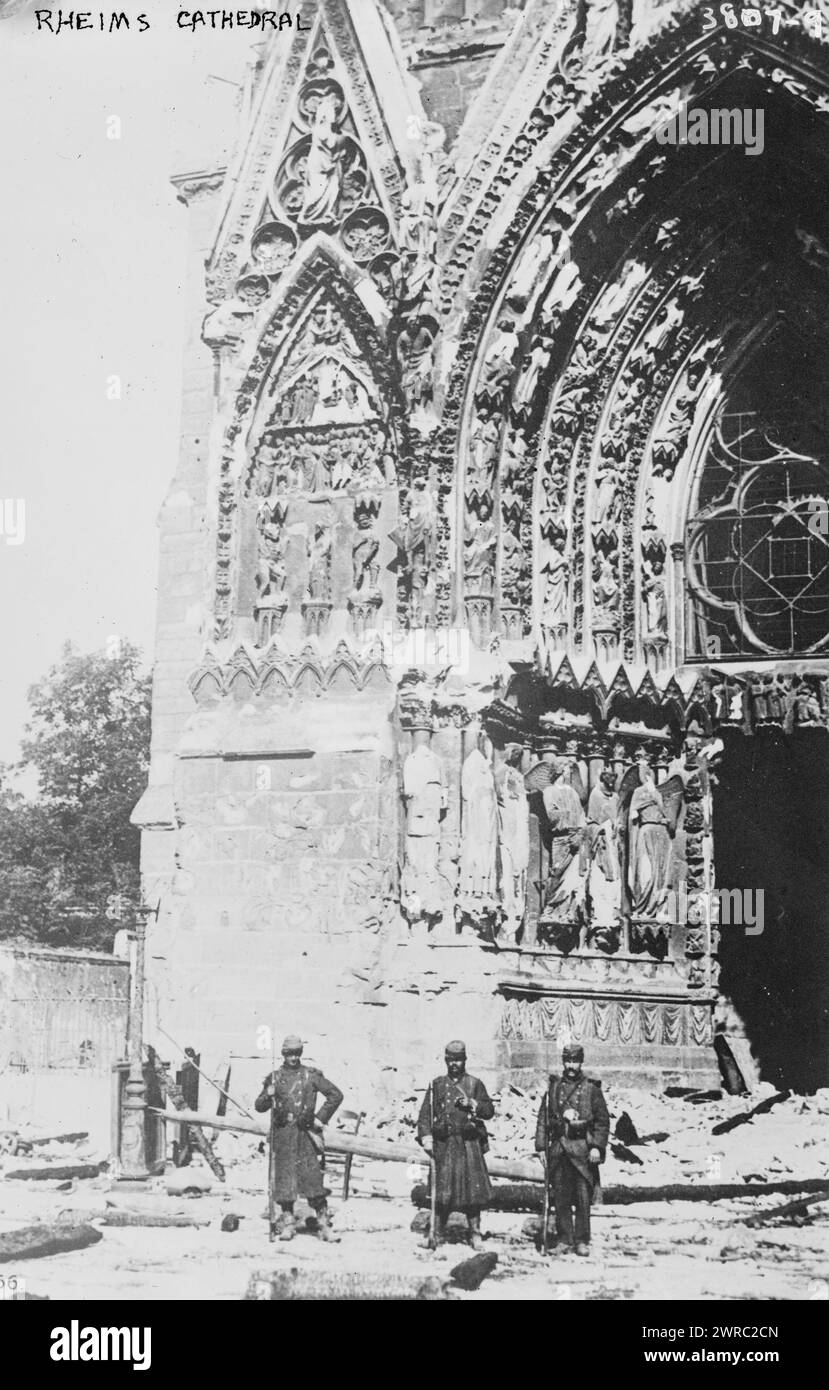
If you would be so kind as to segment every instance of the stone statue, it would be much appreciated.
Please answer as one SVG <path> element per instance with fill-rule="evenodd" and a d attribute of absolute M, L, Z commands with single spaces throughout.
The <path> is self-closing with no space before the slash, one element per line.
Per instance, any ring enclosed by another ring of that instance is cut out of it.
<path fill-rule="evenodd" d="M 404 302 L 412 303 L 428 295 L 436 272 L 437 222 L 435 210 L 436 190 L 432 190 L 426 182 L 418 181 L 405 190 L 402 196 L 399 230 L 402 275 L 401 298 Z"/>
<path fill-rule="evenodd" d="M 305 172 L 305 184 L 299 220 L 304 223 L 331 223 L 337 220 L 337 207 L 342 187 L 343 170 L 342 165 L 345 142 L 336 125 L 337 104 L 333 94 L 327 93 L 321 99 L 316 110 Z"/>
<path fill-rule="evenodd" d="M 521 372 L 514 391 L 514 403 L 516 410 L 527 409 L 531 404 L 542 375 L 548 364 L 554 343 L 553 335 L 543 324 L 533 337 L 528 359 Z"/>
<path fill-rule="evenodd" d="M 543 571 L 546 575 L 542 603 L 542 625 L 552 628 L 567 622 L 568 579 L 570 567 L 560 548 L 552 545 L 543 566 Z"/>
<path fill-rule="evenodd" d="M 260 601 L 282 598 L 287 582 L 287 571 L 284 561 L 284 548 L 285 540 L 284 523 L 288 510 L 279 496 L 260 501 L 257 517 L 259 536 L 259 547 L 255 577 L 255 585 Z"/>
<path fill-rule="evenodd" d="M 508 317 L 503 317 L 498 322 L 484 356 L 481 378 L 476 396 L 492 403 L 500 402 L 509 383 L 519 343 L 513 320 Z"/>
<path fill-rule="evenodd" d="M 442 911 L 438 863 L 440 844 L 440 824 L 447 807 L 447 787 L 442 762 L 429 746 L 430 730 L 422 726 L 413 729 L 413 746 L 403 765 L 403 793 L 406 809 L 406 835 L 404 864 L 401 879 L 401 907 L 410 922 L 423 921 L 432 926 Z"/>
<path fill-rule="evenodd" d="M 353 582 L 355 594 L 376 592 L 379 574 L 378 556 L 380 543 L 372 528 L 374 519 L 370 511 L 357 511 L 355 516 L 356 528 L 352 550 Z"/>
<path fill-rule="evenodd" d="M 458 895 L 460 900 L 483 900 L 482 904 L 490 905 L 494 902 L 496 886 L 497 808 L 494 779 L 490 763 L 482 750 L 490 746 L 484 734 L 479 734 L 476 743 L 464 761 L 461 772 L 462 830 Z"/>
<path fill-rule="evenodd" d="M 544 230 L 535 235 L 522 253 L 511 280 L 509 290 L 510 298 L 524 304 L 538 287 L 552 260 L 556 247 L 555 239 L 549 230 Z"/>
<path fill-rule="evenodd" d="M 629 840 L 628 882 L 631 916 L 635 917 L 664 920 L 671 872 L 672 843 L 682 802 L 683 784 L 681 777 L 672 777 L 658 788 L 653 771 L 645 759 L 641 757 L 636 768 L 639 781 L 630 798 L 628 814 Z"/>
<path fill-rule="evenodd" d="M 432 482 L 419 479 L 413 484 L 408 519 L 389 535 L 398 548 L 401 567 L 407 580 L 411 609 L 411 621 L 414 626 L 424 623 L 429 617 L 429 601 L 434 588 L 434 579 L 436 540 L 436 491 Z"/>
<path fill-rule="evenodd" d="M 599 781 L 590 794 L 587 811 L 587 897 L 589 905 L 590 927 L 588 937 L 589 943 L 603 950 L 619 949 L 619 916 L 621 908 L 621 874 L 617 835 L 619 801 L 615 790 L 616 778 L 612 769 L 604 769 L 599 776 Z"/>
<path fill-rule="evenodd" d="M 498 809 L 500 872 L 499 889 L 504 920 L 499 933 L 500 941 L 514 941 L 523 922 L 526 903 L 526 889 L 530 850 L 528 801 L 521 768 L 523 751 L 520 745 L 512 744 L 505 748 L 505 760 L 495 778 Z"/>
<path fill-rule="evenodd" d="M 260 556 L 255 575 L 255 583 L 258 595 L 260 600 L 281 598 L 284 592 L 287 581 L 287 571 L 282 556 L 277 552 L 268 557 L 264 555 Z"/>
<path fill-rule="evenodd" d="M 486 515 L 479 518 L 468 516 L 465 543 L 465 567 L 467 588 L 479 594 L 489 594 L 493 592 L 495 573 L 495 551 L 497 535 L 495 524 L 491 517 Z"/>
<path fill-rule="evenodd" d="M 397 340 L 397 351 L 400 364 L 402 387 L 407 398 L 413 406 L 423 405 L 432 399 L 432 379 L 434 362 L 435 330 L 425 322 L 412 321 L 403 329 Z"/>
<path fill-rule="evenodd" d="M 314 529 L 314 540 L 308 544 L 308 596 L 310 600 L 320 602 L 330 601 L 330 560 L 332 539 L 330 525 L 316 525 Z"/>
<path fill-rule="evenodd" d="M 600 558 L 593 582 L 594 611 L 594 622 L 615 626 L 618 620 L 617 611 L 619 588 L 611 563 L 607 558 Z"/>
<path fill-rule="evenodd" d="M 496 419 L 476 420 L 471 435 L 469 461 L 466 480 L 466 493 L 474 491 L 481 493 L 491 490 L 492 485 L 493 469 L 500 439 L 500 425 Z"/>
<path fill-rule="evenodd" d="M 578 923 L 583 913 L 585 887 L 581 853 L 583 845 L 585 818 L 581 800 L 569 777 L 569 766 L 564 759 L 556 759 L 553 764 L 553 781 L 541 792 L 550 835 L 550 863 L 542 920 L 547 919 L 554 923 Z"/>
<path fill-rule="evenodd" d="M 643 605 L 643 627 L 645 636 L 664 636 L 667 632 L 667 605 L 663 573 L 665 564 L 656 557 L 650 565 L 650 573 L 646 570 L 642 589 Z"/>
<path fill-rule="evenodd" d="M 609 530 L 613 528 L 618 517 L 620 502 L 618 487 L 617 467 L 613 459 L 604 459 L 598 474 L 593 510 L 593 525 L 596 530 Z"/>

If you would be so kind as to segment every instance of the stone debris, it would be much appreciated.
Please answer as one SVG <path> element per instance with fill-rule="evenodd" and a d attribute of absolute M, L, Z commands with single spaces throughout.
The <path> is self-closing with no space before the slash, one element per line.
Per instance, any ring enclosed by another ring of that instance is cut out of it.
<path fill-rule="evenodd" d="M 164 1185 L 168 1194 L 177 1196 L 185 1194 L 199 1195 L 211 1192 L 213 1187 L 213 1183 L 208 1172 L 203 1168 L 195 1164 L 191 1164 L 186 1167 L 169 1170 L 165 1176 Z"/>
<path fill-rule="evenodd" d="M 39 1225 L 24 1227 L 14 1231 L 0 1234 L 0 1263 L 20 1262 L 82 1249 L 94 1245 L 102 1240 L 102 1233 L 89 1224 L 57 1224 L 43 1223 Z"/>
<path fill-rule="evenodd" d="M 610 1149 L 613 1155 L 622 1162 L 642 1166 L 644 1161 L 629 1148 L 623 1144 L 611 1142 Z"/>
<path fill-rule="evenodd" d="M 436 1275 L 409 1275 L 355 1271 L 328 1272 L 293 1269 L 289 1271 L 259 1272 L 252 1274 L 245 1297 L 245 1301 L 437 1301 L 451 1298 L 446 1281 Z"/>
<path fill-rule="evenodd" d="M 477 1289 L 494 1270 L 497 1266 L 499 1257 L 495 1252 L 489 1251 L 476 1254 L 452 1268 L 450 1272 L 453 1283 L 464 1290 L 471 1291 Z"/>
<path fill-rule="evenodd" d="M 668 1088 L 678 1094 L 654 1093 L 611 1085 L 603 1087 L 614 1126 L 631 1124 L 639 1142 L 618 1134 L 620 1152 L 610 1150 L 602 1171 L 603 1185 L 658 1187 L 691 1182 L 738 1183 L 755 1174 L 754 1180 L 829 1176 L 829 1153 L 825 1141 L 825 1114 L 829 1112 L 829 1087 L 813 1096 L 785 1096 L 768 1083 L 760 1083 L 747 1104 L 746 1097 L 704 1092 L 711 1097 L 689 1106 L 684 1088 Z M 488 1124 L 491 1157 L 507 1161 L 529 1157 L 533 1153 L 536 1119 L 543 1091 L 508 1085 L 492 1093 L 496 1114 Z M 368 1112 L 360 1132 L 412 1142 L 421 1095 L 408 1094 L 401 1103 L 399 1113 L 387 1112 L 377 1118 Z M 751 1111 L 752 1121 L 748 1126 L 741 1122 L 721 1134 L 711 1134 L 715 1126 Z M 366 1164 L 355 1159 L 354 1182 L 366 1180 Z M 635 1144 L 635 1154 L 623 1152 Z M 383 1165 L 390 1173 L 394 1165 Z"/>
<path fill-rule="evenodd" d="M 632 1121 L 628 1112 L 623 1110 L 616 1122 L 613 1132 L 616 1138 L 624 1145 L 639 1144 L 643 1142 L 640 1138 L 635 1126 Z"/>
<path fill-rule="evenodd" d="M 63 1182 L 72 1179 L 85 1179 L 98 1177 L 108 1169 L 108 1162 L 104 1161 L 97 1164 L 55 1165 L 48 1167 L 35 1167 L 23 1169 L 16 1169 L 5 1173 L 6 1180 L 57 1181 Z"/>

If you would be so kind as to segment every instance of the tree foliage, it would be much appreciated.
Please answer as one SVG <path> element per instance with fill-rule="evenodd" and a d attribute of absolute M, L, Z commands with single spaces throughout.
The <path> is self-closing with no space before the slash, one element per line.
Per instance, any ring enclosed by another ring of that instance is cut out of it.
<path fill-rule="evenodd" d="M 0 767 L 0 937 L 23 937 L 43 944 L 107 948 L 118 925 L 106 919 L 107 898 L 116 893 L 138 894 L 140 834 L 129 818 L 146 785 L 150 735 L 150 678 L 142 673 L 139 649 L 125 643 L 114 653 L 81 654 L 67 643 L 57 664 L 28 693 L 31 716 L 26 726 L 19 769 L 36 772 L 39 796 L 30 803 L 10 786 L 8 768 Z"/>

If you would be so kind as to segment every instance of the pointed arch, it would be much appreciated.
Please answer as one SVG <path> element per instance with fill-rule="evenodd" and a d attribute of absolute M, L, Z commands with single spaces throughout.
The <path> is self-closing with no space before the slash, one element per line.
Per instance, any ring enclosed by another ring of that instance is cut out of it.
<path fill-rule="evenodd" d="M 312 526 L 308 548 L 289 555 L 282 541 L 288 499 L 299 492 L 343 498 L 360 488 L 391 495 L 399 464 L 408 451 L 403 405 L 385 340 L 383 318 L 372 298 L 361 295 L 362 275 L 340 248 L 320 233 L 281 283 L 276 301 L 264 312 L 259 331 L 240 361 L 232 411 L 219 446 L 219 467 L 215 618 L 216 640 L 232 637 L 236 614 L 243 623 L 252 621 L 257 592 L 278 615 L 276 627 L 281 630 L 287 608 L 297 609 L 301 598 L 292 585 L 299 568 L 312 563 L 311 545 L 323 546 L 324 536 Z M 340 405 L 320 412 L 306 408 L 323 375 L 334 384 Z M 335 519 L 332 508 L 319 505 L 318 524 L 332 529 Z M 256 528 L 262 520 L 270 529 L 257 554 Z M 262 626 L 263 633 L 276 630 L 272 621 Z M 316 631 L 328 615 L 318 613 Z M 268 516 L 260 515 L 267 501 Z M 318 600 L 330 602 L 320 591 Z"/>
<path fill-rule="evenodd" d="M 755 323 L 764 286 L 750 255 L 758 250 L 741 204 L 746 180 L 734 186 L 721 150 L 692 170 L 653 140 L 681 89 L 700 105 L 748 91 L 795 122 L 827 98 L 824 50 L 806 33 L 758 43 L 749 30 L 701 33 L 701 6 L 682 25 L 656 36 L 643 51 L 619 59 L 618 72 L 580 112 L 580 120 L 558 143 L 491 254 L 467 316 L 445 400 L 444 433 L 460 460 L 454 587 L 443 592 L 447 612 L 460 612 L 471 597 L 481 606 L 468 556 L 485 554 L 496 577 L 490 632 L 539 641 L 546 626 L 553 645 L 612 659 L 646 659 L 659 671 L 682 654 L 678 595 L 655 595 L 648 619 L 640 611 L 648 595 L 632 560 L 634 549 L 649 546 L 652 586 L 674 563 L 664 526 L 653 524 L 651 501 L 641 487 L 644 458 L 660 448 L 664 467 L 675 467 L 682 422 L 671 421 L 671 410 L 690 412 L 697 429 L 712 404 L 723 353 L 715 339 L 728 331 L 728 315 Z M 738 252 L 727 256 L 728 272 L 716 263 L 730 236 Z M 798 139 L 808 148 L 810 136 L 801 127 Z M 656 612 L 660 631 L 647 631 Z M 548 622 L 538 623 L 546 602 Z"/>

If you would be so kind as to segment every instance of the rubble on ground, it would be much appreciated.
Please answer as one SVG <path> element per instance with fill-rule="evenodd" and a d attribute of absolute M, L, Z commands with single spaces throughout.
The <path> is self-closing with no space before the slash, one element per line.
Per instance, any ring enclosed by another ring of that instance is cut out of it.
<path fill-rule="evenodd" d="M 300 1288 L 340 1289 L 351 1281 L 352 1297 L 365 1297 L 373 1276 L 384 1270 L 398 1272 L 405 1283 L 383 1297 L 412 1296 L 431 1277 L 444 1290 L 464 1251 L 465 1221 L 450 1222 L 450 1242 L 436 1253 L 419 1249 L 419 1236 L 429 1216 L 411 1205 L 411 1188 L 426 1179 L 423 1165 L 354 1158 L 350 1202 L 342 1202 L 343 1168 L 332 1161 L 327 1172 L 334 1226 L 343 1241 L 335 1247 L 314 1240 L 303 1203 L 297 1203 L 298 1238 L 290 1243 L 290 1266 L 303 1274 L 299 1283 L 269 1282 L 287 1254 L 268 1242 L 266 1201 L 267 1139 L 233 1130 L 217 1134 L 215 1149 L 227 1173 L 226 1183 L 215 1180 L 201 1155 L 142 1184 L 119 1184 L 113 1173 L 96 1171 L 108 1154 L 69 1125 L 64 1131 L 7 1126 L 0 1156 L 0 1232 L 27 1241 L 32 1228 L 59 1257 L 37 1256 L 37 1245 L 18 1247 L 13 1269 L 45 1296 L 166 1298 L 243 1298 L 254 1270 L 268 1269 L 268 1297 L 298 1297 Z M 746 1219 L 781 1207 L 781 1197 L 745 1195 L 712 1201 L 657 1200 L 595 1208 L 592 1257 L 580 1261 L 559 1253 L 545 1261 L 535 1248 L 538 1217 L 491 1209 L 484 1218 L 485 1255 L 497 1254 L 497 1263 L 477 1289 L 453 1286 L 457 1299 L 644 1298 L 678 1297 L 829 1298 L 825 1276 L 829 1212 L 819 1203 L 753 1228 Z M 825 1136 L 829 1091 L 779 1100 L 764 1114 L 755 1108 L 775 1095 L 774 1088 L 760 1085 L 748 1096 L 701 1099 L 606 1085 L 613 1143 L 642 1160 L 637 1165 L 611 1153 L 601 1173 L 605 1189 L 826 1178 L 829 1170 Z M 508 1085 L 493 1094 L 497 1114 L 488 1125 L 493 1157 L 510 1160 L 531 1154 L 541 1091 Z M 411 1093 L 395 1108 L 386 1105 L 364 1115 L 359 1133 L 413 1144 L 421 1095 Z M 97 1175 L 65 1182 L 19 1180 L 8 1175 L 24 1168 L 50 1168 L 50 1175 L 85 1164 Z M 67 1248 L 63 1241 L 80 1226 L 97 1233 L 95 1248 Z M 712 1131 L 726 1120 L 755 1111 L 749 1120 L 717 1136 Z"/>
<path fill-rule="evenodd" d="M 623 1143 L 610 1148 L 601 1174 L 606 1185 L 661 1186 L 698 1180 L 715 1183 L 750 1181 L 770 1182 L 778 1178 L 818 1178 L 829 1174 L 829 1153 L 825 1133 L 825 1116 L 829 1111 L 829 1087 L 811 1096 L 791 1095 L 764 1114 L 759 1114 L 724 1134 L 713 1135 L 715 1125 L 748 1112 L 778 1093 L 769 1083 L 760 1083 L 750 1096 L 721 1096 L 694 1104 L 687 1097 L 607 1085 L 603 1088 L 611 1118 L 611 1136 L 623 1114 Z M 528 1157 L 533 1151 L 536 1121 L 544 1090 L 507 1085 L 492 1094 L 496 1115 L 487 1124 L 492 1155 L 505 1160 Z M 387 1111 L 365 1117 L 360 1134 L 408 1142 L 414 1141 L 421 1095 L 406 1095 L 397 1112 Z M 630 1139 L 631 1128 L 640 1142 Z M 627 1147 L 632 1157 L 623 1156 Z"/>

